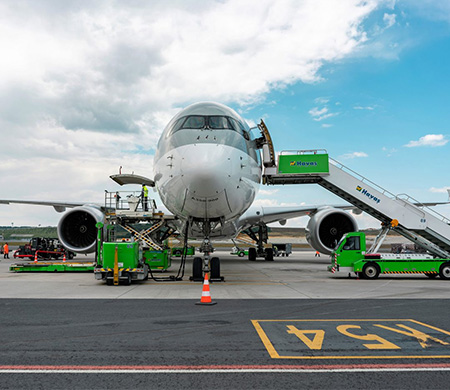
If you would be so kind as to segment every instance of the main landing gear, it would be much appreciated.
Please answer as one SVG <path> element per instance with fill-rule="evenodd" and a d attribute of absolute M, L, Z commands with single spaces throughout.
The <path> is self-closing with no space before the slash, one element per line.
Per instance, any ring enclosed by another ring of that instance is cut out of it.
<path fill-rule="evenodd" d="M 255 261 L 259 257 L 263 257 L 267 261 L 273 261 L 274 259 L 273 248 L 264 248 L 264 244 L 266 244 L 268 239 L 268 230 L 266 224 L 258 225 L 256 232 L 254 227 L 246 230 L 245 232 L 250 238 L 256 242 L 257 246 L 256 248 L 253 247 L 249 248 L 248 255 L 248 259 L 251 261 Z"/>

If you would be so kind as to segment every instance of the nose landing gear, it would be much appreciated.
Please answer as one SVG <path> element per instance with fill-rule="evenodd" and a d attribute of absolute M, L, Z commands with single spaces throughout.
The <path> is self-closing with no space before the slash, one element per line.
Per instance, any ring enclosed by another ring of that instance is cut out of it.
<path fill-rule="evenodd" d="M 200 257 L 195 257 L 193 261 L 193 272 L 190 278 L 191 281 L 199 281 L 203 282 L 204 278 L 204 273 L 210 273 L 209 278 L 210 282 L 224 282 L 224 277 L 220 273 L 220 259 L 217 257 L 210 257 L 210 254 L 214 252 L 214 249 L 209 239 L 209 237 L 205 237 L 199 251 L 203 253 L 203 259 Z"/>

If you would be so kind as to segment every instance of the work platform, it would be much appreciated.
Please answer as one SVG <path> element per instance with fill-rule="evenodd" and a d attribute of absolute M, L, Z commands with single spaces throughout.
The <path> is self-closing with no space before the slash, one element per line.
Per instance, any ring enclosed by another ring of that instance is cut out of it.
<path fill-rule="evenodd" d="M 396 195 L 392 193 L 328 156 L 327 151 L 323 150 L 284 151 L 279 155 L 277 165 L 265 166 L 263 177 L 263 183 L 269 185 L 283 185 L 316 183 L 382 222 L 386 226 L 393 226 L 398 233 L 428 250 L 435 255 L 442 258 L 450 258 L 450 219 L 405 194 Z"/>

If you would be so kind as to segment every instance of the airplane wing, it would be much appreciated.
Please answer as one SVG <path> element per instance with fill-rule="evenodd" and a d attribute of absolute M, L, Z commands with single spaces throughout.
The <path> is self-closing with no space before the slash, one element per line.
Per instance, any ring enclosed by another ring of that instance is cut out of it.
<path fill-rule="evenodd" d="M 10 200 L 0 199 L 0 204 L 10 204 L 12 203 L 17 204 L 40 205 L 47 206 L 51 206 L 58 212 L 64 212 L 68 208 L 72 208 L 89 204 L 93 203 L 81 202 L 69 202 L 47 201 L 36 201 L 28 200 L 30 201 L 24 200 Z"/>
<path fill-rule="evenodd" d="M 308 215 L 315 212 L 319 209 L 328 208 L 334 208 L 347 210 L 356 209 L 355 206 L 349 205 L 312 205 L 307 206 L 277 207 L 252 207 L 239 218 L 239 227 L 244 229 L 262 222 L 266 224 L 303 216 Z"/>

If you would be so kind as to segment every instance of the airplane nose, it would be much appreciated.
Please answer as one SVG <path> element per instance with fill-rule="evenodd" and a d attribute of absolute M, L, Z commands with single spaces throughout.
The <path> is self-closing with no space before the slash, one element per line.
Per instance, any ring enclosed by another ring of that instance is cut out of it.
<path fill-rule="evenodd" d="M 210 144 L 196 145 L 192 152 L 184 156 L 181 167 L 182 180 L 191 194 L 197 197 L 206 198 L 214 197 L 223 192 L 230 178 L 231 166 L 230 156 L 224 153 L 220 145 Z"/>

